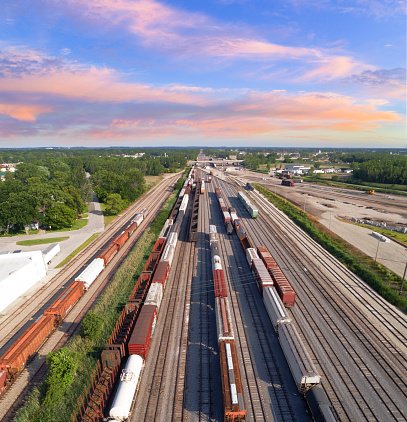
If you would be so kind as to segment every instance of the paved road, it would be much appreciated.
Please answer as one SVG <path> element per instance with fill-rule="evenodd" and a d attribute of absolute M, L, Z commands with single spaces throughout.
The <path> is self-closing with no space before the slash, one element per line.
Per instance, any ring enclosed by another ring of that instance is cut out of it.
<path fill-rule="evenodd" d="M 30 246 L 26 246 L 16 245 L 16 242 L 23 240 L 41 239 L 70 236 L 67 240 L 60 242 L 61 251 L 57 255 L 49 266 L 49 269 L 52 269 L 62 261 L 79 246 L 87 240 L 93 233 L 100 233 L 104 231 L 104 221 L 99 202 L 96 196 L 94 196 L 92 201 L 89 205 L 90 212 L 89 213 L 88 224 L 79 230 L 74 230 L 67 232 L 60 232 L 46 233 L 43 231 L 34 235 L 24 235 L 2 238 L 0 241 L 0 251 L 8 251 L 11 253 L 16 250 L 21 250 L 22 252 L 39 250 L 43 250 L 49 246 L 49 244 Z"/>

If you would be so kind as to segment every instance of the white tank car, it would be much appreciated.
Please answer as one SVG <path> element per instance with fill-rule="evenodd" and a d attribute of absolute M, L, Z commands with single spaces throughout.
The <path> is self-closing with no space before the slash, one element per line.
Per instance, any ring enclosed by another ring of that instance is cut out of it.
<path fill-rule="evenodd" d="M 132 221 L 137 223 L 138 227 L 140 225 L 144 218 L 143 214 L 140 213 L 138 214 L 134 217 Z"/>
<path fill-rule="evenodd" d="M 283 323 L 278 326 L 279 341 L 291 371 L 293 377 L 298 389 L 301 393 L 306 391 L 310 388 L 320 383 L 320 377 L 294 325 L 290 323 Z"/>
<path fill-rule="evenodd" d="M 134 397 L 140 377 L 140 375 L 143 365 L 143 359 L 137 355 L 130 355 L 125 367 L 122 372 L 118 388 L 109 413 L 111 419 L 117 421 L 125 421 L 130 416 L 131 408 Z"/>
<path fill-rule="evenodd" d="M 86 269 L 79 274 L 75 279 L 75 281 L 83 281 L 85 290 L 88 290 L 91 285 L 102 271 L 104 268 L 104 260 L 100 258 L 96 258 L 88 265 Z"/>
<path fill-rule="evenodd" d="M 218 255 L 214 255 L 212 258 L 212 271 L 218 270 L 222 270 L 221 259 Z"/>
<path fill-rule="evenodd" d="M 274 286 L 269 287 L 265 287 L 263 291 L 263 299 L 266 309 L 275 331 L 278 332 L 278 325 L 282 323 L 291 322 L 291 319 L 286 310 Z"/>

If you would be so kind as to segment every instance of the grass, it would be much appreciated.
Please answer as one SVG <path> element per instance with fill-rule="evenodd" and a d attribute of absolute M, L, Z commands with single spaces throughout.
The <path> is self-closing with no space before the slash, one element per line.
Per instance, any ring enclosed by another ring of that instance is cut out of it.
<path fill-rule="evenodd" d="M 70 237 L 68 236 L 64 237 L 60 237 L 41 239 L 25 240 L 16 242 L 17 245 L 26 246 L 39 245 L 51 243 L 61 242 L 68 239 Z"/>
<path fill-rule="evenodd" d="M 100 233 L 95 233 L 97 234 L 94 234 L 81 245 L 76 249 L 69 255 L 59 264 L 55 267 L 57 268 L 59 268 L 61 267 L 67 263 L 76 255 L 87 246 L 96 238 L 98 237 Z"/>
<path fill-rule="evenodd" d="M 143 233 L 135 246 L 115 273 L 112 280 L 96 304 L 92 307 L 91 311 L 103 317 L 104 323 L 102 329 L 102 333 L 99 338 L 93 341 L 77 335 L 71 340 L 67 346 L 70 350 L 75 350 L 79 356 L 79 362 L 75 379 L 73 383 L 65 391 L 61 401 L 54 408 L 46 408 L 41 404 L 46 392 L 46 385 L 44 381 L 37 385 L 30 394 L 26 403 L 22 406 L 14 420 L 18 422 L 68 422 L 74 409 L 77 413 L 77 398 L 84 395 L 84 388 L 89 388 L 90 375 L 100 357 L 123 308 L 142 270 L 156 240 L 158 235 L 148 228 Z M 175 199 L 172 194 L 164 204 L 163 209 L 168 209 Z M 87 242 L 93 241 L 92 237 Z"/>
<path fill-rule="evenodd" d="M 162 175 L 160 176 L 144 176 L 145 181 L 147 189 L 150 189 L 160 182 L 163 178 Z"/>
<path fill-rule="evenodd" d="M 402 311 L 407 312 L 407 294 L 406 285 L 401 296 L 398 294 L 401 285 L 402 279 L 388 269 L 379 264 L 356 248 L 351 245 L 344 240 L 327 229 L 314 218 L 303 211 L 299 208 L 262 187 L 256 184 L 253 185 L 268 198 L 268 200 L 287 215 L 295 223 L 314 239 L 318 243 L 345 265 L 350 270 L 362 279 L 380 295 L 394 305 L 400 308 Z"/>
<path fill-rule="evenodd" d="M 61 229 L 51 230 L 46 230 L 47 234 L 48 233 L 65 232 L 74 230 L 78 230 L 82 228 L 88 224 L 88 219 L 82 218 L 84 219 L 77 219 L 77 220 L 73 222 L 72 227 L 66 227 Z"/>

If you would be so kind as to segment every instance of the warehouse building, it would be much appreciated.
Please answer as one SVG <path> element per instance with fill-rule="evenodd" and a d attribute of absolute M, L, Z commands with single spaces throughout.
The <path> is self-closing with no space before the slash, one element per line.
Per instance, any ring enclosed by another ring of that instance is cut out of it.
<path fill-rule="evenodd" d="M 43 251 L 35 251 L 16 253 L 0 254 L 0 313 L 10 305 L 20 296 L 24 294 L 47 274 L 47 264 L 51 259 L 59 250 L 59 244 L 52 244 Z"/>

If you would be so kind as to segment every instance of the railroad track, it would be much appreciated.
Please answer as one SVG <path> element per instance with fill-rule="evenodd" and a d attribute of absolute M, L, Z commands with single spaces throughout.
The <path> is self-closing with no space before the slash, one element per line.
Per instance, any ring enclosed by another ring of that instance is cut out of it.
<path fill-rule="evenodd" d="M 234 314 L 238 330 L 238 348 L 243 356 L 244 372 L 249 388 L 249 395 L 251 403 L 251 410 L 246 399 L 248 415 L 246 420 L 271 420 L 292 421 L 306 418 L 305 409 L 298 397 L 293 399 L 296 394 L 296 388 L 293 383 L 287 382 L 287 376 L 284 369 L 288 370 L 287 365 L 279 365 L 284 358 L 279 351 L 278 342 L 271 327 L 270 321 L 263 305 L 254 280 L 238 239 L 234 234 L 232 238 L 222 235 L 221 241 L 224 252 L 225 267 L 231 269 L 229 280 L 229 296 L 232 302 L 231 310 Z M 230 202 L 226 195 L 237 196 L 226 184 L 222 183 L 221 188 L 226 202 Z M 218 224 L 223 228 L 223 221 L 218 211 Z M 263 386 L 263 382 L 267 382 L 267 390 Z M 246 314 L 244 322 L 241 317 Z M 246 333 L 243 326 L 247 326 Z M 299 411 L 302 406 L 303 412 Z M 230 205 L 235 207 L 235 203 Z"/>
<path fill-rule="evenodd" d="M 130 211 L 126 212 L 124 216 L 129 217 L 134 215 L 134 208 L 146 207 L 150 206 L 150 213 L 133 235 L 131 241 L 126 242 L 115 257 L 110 261 L 106 268 L 92 285 L 87 293 L 84 294 L 64 320 L 64 331 L 58 330 L 54 331 L 37 352 L 35 359 L 30 362 L 23 371 L 21 371 L 17 379 L 1 398 L 0 403 L 0 416 L 3 422 L 11 421 L 21 404 L 27 397 L 29 393 L 45 375 L 47 370 L 47 366 L 45 362 L 46 355 L 50 352 L 58 349 L 67 343 L 72 336 L 76 333 L 84 316 L 107 286 L 116 269 L 134 246 L 137 242 L 142 232 L 153 219 L 164 201 L 171 191 L 166 185 L 174 180 L 169 178 L 166 183 L 159 189 L 161 202 L 154 201 L 153 197 L 149 194 L 148 198 L 144 198 L 145 202 L 139 203 Z M 30 368 L 30 373 L 25 369 Z M 123 222 L 119 224 L 122 226 Z"/>
<path fill-rule="evenodd" d="M 270 243 L 273 253 L 277 252 L 279 263 L 298 294 L 296 308 L 292 314 L 302 331 L 304 339 L 315 355 L 324 356 L 318 361 L 325 376 L 324 385 L 341 420 L 402 420 L 406 417 L 405 400 L 407 396 L 406 375 L 406 358 L 381 331 L 359 308 L 339 286 L 350 284 L 344 278 L 344 270 L 338 274 L 336 269 L 340 265 L 325 251 L 316 252 L 319 248 L 310 244 L 309 237 L 298 234 L 300 230 L 264 201 L 265 207 L 277 222 L 279 228 L 284 227 L 284 235 L 264 217 L 259 218 L 260 224 L 246 220 L 256 238 L 262 242 L 266 239 Z M 392 328 L 396 333 L 405 322 L 398 312 L 394 312 L 380 299 L 380 308 L 395 315 L 396 325 Z M 358 300 L 362 299 L 361 292 L 357 293 L 353 281 L 363 284 L 353 276 L 352 291 Z M 371 311 L 374 306 L 362 302 L 362 306 Z M 258 204 L 263 201 L 255 194 Z M 298 263 L 307 268 L 306 274 Z M 311 251 L 311 258 L 303 249 Z M 363 285 L 363 293 L 370 290 Z M 349 403 L 351 410 L 342 404 Z M 337 391 L 341 392 L 342 397 L 337 396 Z M 375 293 L 369 292 L 375 299 Z M 333 260 L 335 265 L 330 269 Z M 405 330 L 401 342 L 406 334 Z M 331 316 L 337 315 L 338 319 Z"/>
<path fill-rule="evenodd" d="M 182 223 L 179 239 L 181 246 L 175 256 L 165 287 L 165 294 L 159 310 L 158 320 L 140 386 L 131 420 L 157 421 L 182 420 L 183 408 L 183 393 L 185 374 L 186 351 L 189 315 L 189 303 L 190 289 L 189 282 L 193 269 L 194 245 L 189 242 L 188 231 L 190 220 L 190 212 L 188 212 Z"/>
<path fill-rule="evenodd" d="M 43 286 L 38 290 L 17 309 L 0 322 L 0 345 L 1 351 L 6 350 L 14 340 L 14 336 L 22 329 L 38 317 L 41 309 L 49 302 L 56 298 L 61 289 L 68 286 L 68 282 L 81 268 L 86 262 L 94 256 L 108 243 L 111 238 L 121 230 L 125 222 L 131 218 L 138 211 L 143 207 L 151 207 L 157 199 L 161 197 L 168 188 L 167 185 L 175 183 L 179 175 L 167 179 L 157 185 L 124 211 L 122 213 L 120 218 L 116 218 L 106 229 L 103 233 L 99 236 L 86 248 L 80 252 L 66 265 L 57 274 L 52 280 L 53 281 Z"/>

